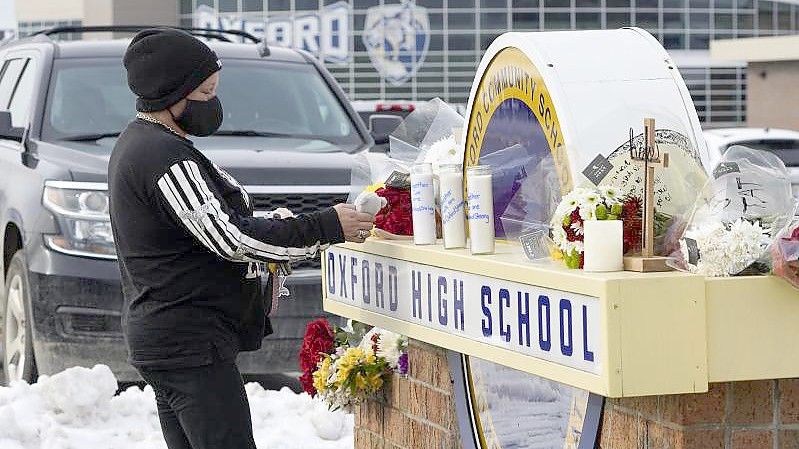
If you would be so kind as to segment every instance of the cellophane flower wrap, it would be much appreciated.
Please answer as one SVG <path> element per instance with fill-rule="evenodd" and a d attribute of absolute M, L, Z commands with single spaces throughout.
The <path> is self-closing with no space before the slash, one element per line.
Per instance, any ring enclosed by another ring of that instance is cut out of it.
<path fill-rule="evenodd" d="M 792 224 L 781 233 L 772 249 L 773 261 L 773 270 L 774 274 L 783 278 L 796 288 L 799 289 L 799 219 L 795 219 Z"/>
<path fill-rule="evenodd" d="M 448 163 L 463 163 L 463 147 L 458 143 L 464 120 L 455 110 L 440 99 L 437 98 L 421 105 L 408 115 L 390 136 L 390 150 L 388 154 L 365 153 L 355 158 L 351 182 L 350 203 L 364 190 L 371 190 L 388 201 L 386 206 L 379 211 L 375 220 L 376 236 L 390 239 L 412 236 L 413 232 L 411 211 L 410 182 L 396 182 L 400 174 L 408 175 L 413 164 L 421 162 L 432 163 L 436 175 L 440 165 Z"/>
<path fill-rule="evenodd" d="M 377 328 L 370 328 L 360 323 L 351 323 L 346 328 L 328 328 L 323 324 L 309 325 L 306 336 L 308 352 L 304 343 L 301 355 L 301 365 L 305 379 L 301 379 L 306 392 L 321 399 L 332 409 L 350 409 L 364 400 L 379 394 L 384 386 L 394 374 L 408 375 L 407 337 Z M 332 332 L 333 343 L 330 347 L 326 345 L 331 335 L 327 330 Z M 305 370 L 312 361 L 313 365 L 308 374 Z M 315 357 L 311 356 L 312 351 L 317 351 Z M 308 380 L 311 384 L 306 388 Z"/>
<path fill-rule="evenodd" d="M 685 230 L 679 241 L 679 249 L 672 254 L 676 268 L 707 276 L 729 276 L 743 274 L 762 274 L 768 272 L 768 253 L 793 216 L 796 205 L 792 195 L 790 177 L 784 164 L 778 157 L 771 153 L 742 146 L 733 146 L 725 152 L 719 164 L 715 167 L 711 178 L 701 191 Z"/>

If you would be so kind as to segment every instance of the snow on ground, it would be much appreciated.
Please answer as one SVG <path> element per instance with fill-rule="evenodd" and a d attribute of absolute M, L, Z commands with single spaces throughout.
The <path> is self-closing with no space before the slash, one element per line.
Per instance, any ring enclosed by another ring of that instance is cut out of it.
<path fill-rule="evenodd" d="M 156 411 L 154 393 L 148 385 L 142 390 L 134 385 L 116 396 L 117 382 L 108 366 L 98 365 L 91 369 L 75 367 L 52 376 L 41 376 L 36 384 L 16 383 L 9 387 L 0 387 L 0 449 L 165 449 Z M 327 449 L 351 449 L 353 445 L 353 416 L 340 412 L 330 412 L 325 405 L 305 394 L 297 394 L 286 388 L 279 391 L 265 390 L 257 383 L 251 383 L 246 386 L 251 408 L 255 439 L 259 449 L 283 449 L 304 448 Z"/>

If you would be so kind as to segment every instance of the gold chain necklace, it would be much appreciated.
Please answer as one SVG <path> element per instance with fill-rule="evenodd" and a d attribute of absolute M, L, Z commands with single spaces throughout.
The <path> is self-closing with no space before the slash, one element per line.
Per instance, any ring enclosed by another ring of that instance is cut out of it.
<path fill-rule="evenodd" d="M 137 112 L 136 117 L 143 120 L 156 124 L 160 125 L 164 127 L 176 135 L 182 137 L 180 133 L 170 126 L 155 118 L 151 116 L 145 114 L 141 112 Z"/>

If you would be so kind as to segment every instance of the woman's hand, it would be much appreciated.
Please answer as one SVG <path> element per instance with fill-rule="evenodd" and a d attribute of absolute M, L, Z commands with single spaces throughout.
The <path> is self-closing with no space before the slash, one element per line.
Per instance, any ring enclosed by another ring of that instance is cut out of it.
<path fill-rule="evenodd" d="M 336 210 L 346 241 L 361 243 L 370 235 L 374 220 L 374 216 L 370 214 L 356 211 L 355 206 L 350 204 L 338 204 L 333 208 Z"/>

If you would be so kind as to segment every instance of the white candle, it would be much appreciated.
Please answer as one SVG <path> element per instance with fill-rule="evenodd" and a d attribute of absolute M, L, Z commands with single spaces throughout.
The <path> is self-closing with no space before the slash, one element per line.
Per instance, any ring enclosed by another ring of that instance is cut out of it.
<path fill-rule="evenodd" d="M 410 173 L 412 215 L 414 243 L 419 245 L 436 244 L 435 204 L 435 199 L 432 166 L 428 163 L 421 163 L 413 166 Z"/>
<path fill-rule="evenodd" d="M 623 270 L 623 228 L 621 220 L 586 220 L 584 224 L 584 270 L 592 272 L 610 272 Z"/>
<path fill-rule="evenodd" d="M 466 245 L 465 216 L 463 194 L 463 176 L 462 165 L 458 164 L 445 164 L 440 167 L 439 178 L 439 201 L 441 210 L 442 228 L 444 246 L 446 249 L 457 248 L 464 248 Z"/>
<path fill-rule="evenodd" d="M 494 252 L 495 246 L 495 238 L 492 181 L 492 174 L 489 166 L 474 166 L 467 169 L 467 199 L 469 232 L 472 254 L 489 254 Z"/>

